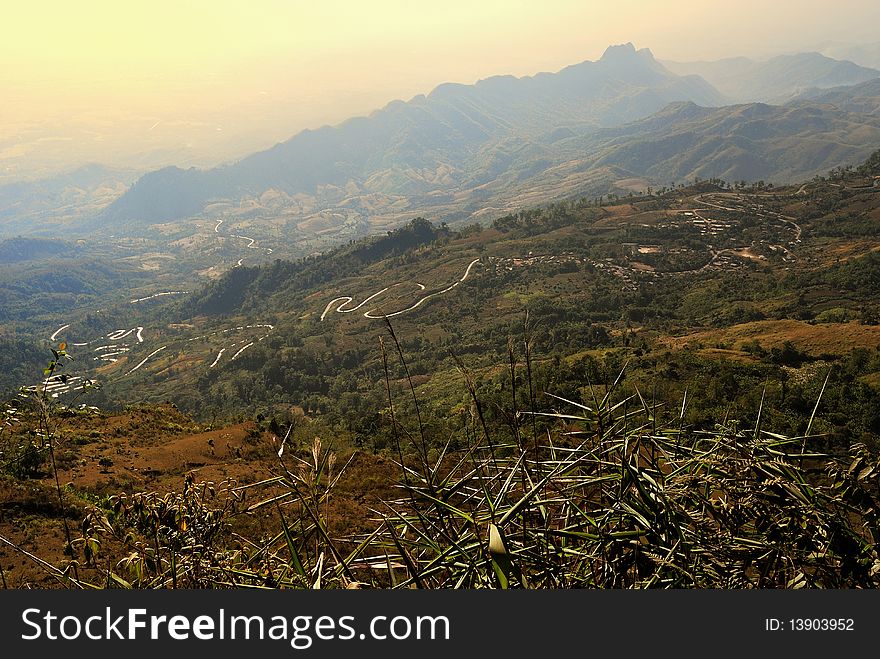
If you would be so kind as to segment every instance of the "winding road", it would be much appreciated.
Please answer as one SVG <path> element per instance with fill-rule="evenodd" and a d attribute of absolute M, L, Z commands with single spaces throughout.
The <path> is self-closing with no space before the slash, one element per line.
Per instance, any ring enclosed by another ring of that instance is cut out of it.
<path fill-rule="evenodd" d="M 133 368 L 124 375 L 129 375 L 133 373 L 139 369 L 151 358 L 163 350 L 167 348 L 167 346 L 162 346 L 156 350 L 151 353 Z"/>
<path fill-rule="evenodd" d="M 256 244 L 256 239 L 246 236 L 238 234 L 231 234 L 230 232 L 229 237 L 232 238 L 240 239 L 249 241 L 245 248 L 249 249 L 259 249 Z M 214 233 L 219 234 L 219 229 L 225 220 L 219 218 L 214 228 Z M 244 258 L 240 258 L 233 267 L 234 268 L 242 266 Z M 275 251 L 271 248 L 263 248 L 268 256 Z M 148 297 L 143 299 L 149 299 Z"/>
<path fill-rule="evenodd" d="M 332 311 L 340 313 L 350 313 L 360 309 L 372 300 L 380 296 L 392 288 L 410 283 L 415 284 L 422 292 L 426 288 L 423 284 L 415 282 L 401 282 L 390 286 L 386 287 L 366 298 L 356 306 L 351 308 L 345 308 L 354 301 L 353 297 L 343 296 L 332 299 L 326 306 L 319 320 L 324 321 L 327 315 Z M 363 313 L 364 318 L 375 319 L 389 318 L 414 310 L 433 297 L 446 293 L 465 281 L 470 274 L 472 269 L 481 260 L 477 258 L 468 265 L 462 277 L 444 289 L 430 293 L 422 297 L 409 307 L 390 313 L 376 314 L 377 308 L 370 309 Z M 334 309 L 333 304 L 340 303 Z"/>
<path fill-rule="evenodd" d="M 60 333 L 66 329 L 70 327 L 70 324 L 65 324 L 56 330 L 50 337 L 50 341 L 55 341 Z"/>
<path fill-rule="evenodd" d="M 709 194 L 726 199 L 731 199 L 735 205 L 738 201 L 739 205 L 749 200 L 742 195 L 733 193 L 704 193 L 694 197 L 695 201 L 723 210 L 737 212 L 752 212 L 751 209 L 742 206 L 734 207 L 723 206 L 706 200 L 704 197 Z M 760 210 L 753 211 L 761 218 L 773 217 L 777 220 L 790 226 L 795 232 L 793 243 L 797 243 L 801 242 L 802 230 L 801 226 L 797 223 L 795 218 L 773 211 L 760 212 Z"/>
<path fill-rule="evenodd" d="M 189 291 L 168 291 L 154 294 L 146 297 L 133 299 L 129 303 L 134 304 L 150 300 L 156 298 L 165 296 L 187 294 Z"/>
<path fill-rule="evenodd" d="M 266 323 L 262 324 L 254 324 L 219 330 L 203 335 L 187 339 L 187 342 L 208 338 L 215 335 L 251 329 L 269 329 L 266 333 L 261 335 L 253 341 L 250 341 L 235 352 L 230 361 L 234 360 L 243 352 L 257 343 L 261 342 L 269 336 L 274 329 L 274 325 Z M 223 355 L 226 351 L 239 345 L 242 341 L 238 341 L 220 349 L 215 358 L 208 368 L 213 368 L 218 365 Z"/>
<path fill-rule="evenodd" d="M 209 368 L 212 368 L 216 366 L 220 360 L 223 354 L 226 350 L 226 348 L 222 348 L 219 352 L 214 360 L 210 365 Z"/>

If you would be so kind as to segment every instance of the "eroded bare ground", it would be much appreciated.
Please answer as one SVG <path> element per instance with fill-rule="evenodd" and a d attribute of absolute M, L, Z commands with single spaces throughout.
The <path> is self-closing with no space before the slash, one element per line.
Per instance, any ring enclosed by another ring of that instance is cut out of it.
<path fill-rule="evenodd" d="M 94 505 L 115 494 L 154 491 L 160 494 L 182 490 L 187 474 L 192 474 L 195 480 L 219 483 L 229 478 L 239 484 L 255 483 L 281 473 L 277 435 L 249 420 L 217 428 L 196 424 L 170 404 L 159 406 L 133 409 L 114 415 L 95 413 L 58 418 L 56 427 L 59 476 L 64 492 L 63 516 L 54 480 L 47 467 L 38 478 L 18 479 L 8 476 L 0 477 L 0 534 L 25 550 L 54 565 L 65 566 L 71 559 L 63 553 L 66 540 L 64 519 L 73 538 L 78 536 L 83 518 Z M 372 509 L 376 509 L 381 499 L 394 498 L 398 467 L 389 459 L 363 452 L 352 455 L 350 451 L 339 454 L 337 465 L 347 464 L 344 474 L 331 496 L 328 511 L 329 529 L 337 538 L 363 532 L 374 527 Z M 10 588 L 55 587 L 60 584 L 34 560 L 22 552 L 0 543 L 0 565 L 5 586 Z M 269 506 L 256 512 L 235 515 L 232 531 L 255 542 L 274 534 L 278 527 L 275 509 Z M 308 419 L 299 420 L 299 439 L 289 440 L 285 453 L 289 465 L 297 463 L 292 456 L 307 455 Z M 101 548 L 105 568 L 125 557 L 123 546 L 107 546 Z M 258 487 L 249 492 L 249 499 L 255 503 L 266 490 Z M 95 570 L 79 565 L 80 576 L 87 579 Z"/>

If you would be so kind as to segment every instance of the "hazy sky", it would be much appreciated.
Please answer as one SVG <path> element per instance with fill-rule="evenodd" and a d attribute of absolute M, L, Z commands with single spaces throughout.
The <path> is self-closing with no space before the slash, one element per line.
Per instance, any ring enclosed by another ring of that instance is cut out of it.
<path fill-rule="evenodd" d="M 741 0 L 722 2 L 706 0 L 447 0 L 430 3 L 407 0 L 314 1 L 282 0 L 115 0 L 47 1 L 5 3 L 0 34 L 0 80 L 5 98 L 0 107 L 0 181 L 89 160 L 151 168 L 158 163 L 209 164 L 271 145 L 302 128 L 336 122 L 384 105 L 387 101 L 426 92 L 443 81 L 471 82 L 493 74 L 525 75 L 599 57 L 608 44 L 631 41 L 665 59 L 710 59 L 743 54 L 756 56 L 816 48 L 828 42 L 861 43 L 879 40 L 880 1 L 868 0 Z"/>

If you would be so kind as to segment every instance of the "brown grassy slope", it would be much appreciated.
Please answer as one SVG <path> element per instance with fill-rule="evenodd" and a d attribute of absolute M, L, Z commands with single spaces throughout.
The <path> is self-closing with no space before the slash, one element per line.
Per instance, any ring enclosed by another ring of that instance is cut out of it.
<path fill-rule="evenodd" d="M 80 525 L 89 508 L 104 497 L 120 493 L 181 491 L 187 473 L 191 473 L 196 481 L 220 482 L 229 479 L 239 484 L 254 483 L 280 473 L 276 437 L 251 421 L 210 429 L 198 426 L 171 405 L 154 407 L 132 409 L 120 414 L 57 418 L 59 476 L 65 491 L 65 511 L 72 537 L 78 537 Z M 64 555 L 65 536 L 63 520 L 52 476 L 47 470 L 40 478 L 20 480 L 0 475 L 0 534 L 49 563 L 64 567 L 71 560 Z M 373 529 L 372 512 L 382 499 L 394 498 L 397 466 L 384 457 L 360 453 L 353 457 L 331 497 L 328 512 L 330 532 L 337 538 Z M 7 588 L 57 587 L 59 583 L 29 557 L 0 543 L 0 563 Z M 276 534 L 279 526 L 274 509 L 266 508 L 256 513 L 240 514 L 233 519 L 232 531 L 254 541 Z M 288 466 L 297 464 L 292 456 L 305 456 L 310 435 L 307 419 L 298 429 L 299 439 L 289 442 L 285 455 Z M 124 547 L 108 544 L 101 549 L 103 567 L 113 566 L 128 553 Z M 351 452 L 342 446 L 337 462 L 338 468 L 348 462 Z M 80 566 L 80 576 L 89 579 L 95 572 Z M 264 490 L 250 492 L 249 501 L 257 501 Z M 332 438 L 323 438 L 325 446 Z"/>
<path fill-rule="evenodd" d="M 667 337 L 662 341 L 674 349 L 682 348 L 690 344 L 709 347 L 721 344 L 740 350 L 746 344 L 756 340 L 766 349 L 780 347 L 786 342 L 790 342 L 798 349 L 810 355 L 817 356 L 824 354 L 843 355 L 856 347 L 875 348 L 880 347 L 880 326 L 867 326 L 857 322 L 841 323 L 811 324 L 803 321 L 787 320 L 765 320 L 739 324 L 726 328 L 707 330 L 676 337 Z"/>

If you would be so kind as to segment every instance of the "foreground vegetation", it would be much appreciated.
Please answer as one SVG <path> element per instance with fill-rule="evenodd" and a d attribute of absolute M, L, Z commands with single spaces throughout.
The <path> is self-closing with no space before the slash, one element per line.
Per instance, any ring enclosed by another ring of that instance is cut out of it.
<path fill-rule="evenodd" d="M 84 518 L 65 543 L 66 559 L 52 563 L 1 535 L 0 541 L 34 562 L 60 586 L 73 588 L 274 587 L 299 588 L 383 587 L 406 588 L 731 588 L 876 587 L 880 576 L 877 548 L 880 464 L 875 453 L 859 442 L 833 454 L 819 452 L 828 440 L 814 433 L 814 415 L 801 436 L 787 437 L 771 431 L 759 405 L 754 425 L 746 427 L 727 417 L 706 431 L 686 423 L 687 397 L 673 411 L 646 400 L 638 388 L 623 387 L 623 373 L 605 386 L 587 386 L 588 405 L 548 395 L 549 404 L 536 407 L 529 356 L 520 364 L 511 346 L 509 367 L 515 381 L 523 375 L 524 392 L 511 391 L 510 406 L 500 410 L 506 424 L 488 418 L 470 373 L 460 364 L 470 400 L 463 432 L 439 446 L 428 442 L 420 415 L 400 415 L 396 391 L 388 380 L 388 410 L 394 446 L 387 452 L 397 466 L 397 494 L 377 501 L 365 530 L 339 532 L 329 518 L 338 514 L 337 488 L 357 454 L 302 433 L 274 437 L 271 450 L 272 475 L 255 482 L 199 482 L 191 471 L 167 492 L 130 490 L 87 500 L 58 484 L 56 513 L 64 520 L 78 513 Z M 60 411 L 38 391 L 10 423 L 3 456 L 17 480 L 38 477 L 40 452 L 47 458 L 42 467 L 57 484 L 58 435 L 52 414 L 77 415 L 70 407 Z M 31 422 L 38 429 L 29 453 L 8 451 Z M 404 356 L 389 325 L 390 340 L 405 368 Z M 49 367 L 59 369 L 66 355 L 62 350 Z M 259 532 L 248 520 L 263 519 Z M 419 410 L 413 387 L 409 399 Z"/>

